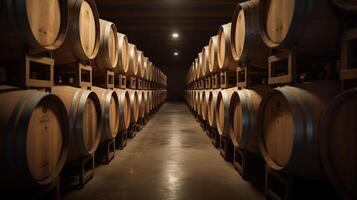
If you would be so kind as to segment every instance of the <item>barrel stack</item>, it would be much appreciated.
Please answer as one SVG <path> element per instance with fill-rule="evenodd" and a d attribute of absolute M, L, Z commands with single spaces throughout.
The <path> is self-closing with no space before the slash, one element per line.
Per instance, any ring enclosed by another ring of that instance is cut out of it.
<path fill-rule="evenodd" d="M 0 88 L 1 102 L 1 143 L 0 154 L 2 195 L 6 196 L 8 191 L 12 196 L 20 196 L 20 192 L 14 195 L 12 191 L 22 191 L 21 196 L 38 195 L 44 190 L 54 190 L 59 184 L 59 177 L 68 157 L 70 150 L 70 127 L 65 103 L 57 96 L 51 93 L 51 88 L 54 84 L 54 59 L 49 56 L 64 43 L 65 34 L 68 30 L 68 19 L 70 14 L 64 1 L 53 0 L 44 5 L 37 1 L 32 1 L 16 4 L 9 1 L 1 1 L 0 6 L 0 18 L 2 26 L 0 44 L 0 74 L 1 84 Z M 43 18 L 48 18 L 49 15 L 53 16 L 49 23 L 39 20 Z"/>
<path fill-rule="evenodd" d="M 11 1 L 1 1 L 0 16 L 2 26 L 0 42 L 0 81 L 1 109 L 2 109 L 0 142 L 1 184 L 13 196 L 17 194 L 37 198 L 41 195 L 50 192 L 59 193 L 59 179 L 68 185 L 82 188 L 93 176 L 96 164 L 109 164 L 117 149 L 123 149 L 127 143 L 127 132 L 130 128 L 132 116 L 137 117 L 134 125 L 142 128 L 166 100 L 167 76 L 158 68 L 133 45 L 129 44 L 127 36 L 119 32 L 115 24 L 100 18 L 94 0 L 70 0 L 66 1 L 50 0 L 44 4 L 42 1 L 34 0 L 15 3 Z M 135 133 L 141 130 L 135 128 Z"/>
<path fill-rule="evenodd" d="M 356 4 L 349 1 L 285 1 L 252 0 L 238 3 L 233 13 L 232 22 L 219 26 L 218 35 L 210 38 L 208 45 L 193 62 L 185 78 L 186 82 L 185 99 L 193 114 L 212 140 L 213 144 L 220 149 L 221 154 L 227 161 L 232 162 L 243 178 L 264 189 L 266 196 L 271 199 L 292 199 L 330 197 L 337 198 L 338 194 L 344 199 L 356 199 L 356 193 L 352 188 L 356 188 L 356 140 L 355 135 L 356 127 L 352 121 L 354 113 L 346 110 L 356 108 L 356 74 L 353 60 L 356 35 Z M 202 61 L 207 55 L 207 67 Z"/>

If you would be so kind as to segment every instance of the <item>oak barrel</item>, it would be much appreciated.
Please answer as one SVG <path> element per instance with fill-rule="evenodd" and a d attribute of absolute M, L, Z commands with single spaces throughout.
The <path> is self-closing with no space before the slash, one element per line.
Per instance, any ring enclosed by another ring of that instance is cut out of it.
<path fill-rule="evenodd" d="M 101 137 L 101 142 L 105 142 L 106 141 L 115 139 L 116 136 L 118 132 L 119 126 L 119 100 L 117 94 L 113 90 L 105 89 L 97 87 L 92 87 L 91 89 L 97 94 L 101 107 L 102 118 Z"/>
<path fill-rule="evenodd" d="M 113 70 L 118 64 L 118 59 L 119 55 L 118 50 L 118 44 L 117 29 L 115 24 L 111 22 L 101 19 L 100 20 L 100 44 L 98 54 L 95 59 L 95 67 L 92 69 L 96 71 L 100 71 Z"/>
<path fill-rule="evenodd" d="M 229 130 L 231 125 L 230 124 L 229 116 L 230 104 L 233 92 L 237 89 L 235 88 L 228 88 L 230 89 L 225 89 L 218 92 L 216 104 L 215 108 L 216 110 L 216 125 L 218 132 L 221 136 L 228 137 L 230 137 L 230 133 Z"/>
<path fill-rule="evenodd" d="M 149 73 L 146 71 L 148 71 L 149 59 L 146 57 L 144 57 L 144 61 L 142 70 L 141 74 L 142 74 L 141 78 L 146 79 L 147 75 L 145 74 Z"/>
<path fill-rule="evenodd" d="M 59 49 L 54 52 L 53 56 L 56 65 L 60 65 L 72 63 L 80 61 L 85 62 L 94 59 L 97 55 L 99 50 L 100 42 L 100 30 L 99 17 L 98 13 L 97 8 L 93 0 L 68 0 L 69 21 L 68 27 L 68 31 L 66 35 L 66 38 L 63 44 Z"/>
<path fill-rule="evenodd" d="M 231 39 L 232 53 L 235 60 L 239 63 L 247 63 L 247 64 L 259 67 L 268 67 L 269 48 L 265 44 L 262 39 L 260 35 L 259 28 L 259 0 L 251 0 L 241 3 L 237 4 L 233 14 L 231 32 Z"/>
<path fill-rule="evenodd" d="M 195 80 L 198 80 L 200 78 L 199 71 L 200 73 L 199 68 L 199 60 L 200 59 L 196 58 L 194 64 L 194 74 Z"/>
<path fill-rule="evenodd" d="M 204 90 L 204 92 L 202 96 L 202 116 L 203 120 L 208 121 L 208 101 L 210 90 Z"/>
<path fill-rule="evenodd" d="M 212 127 L 216 127 L 216 121 L 217 117 L 216 108 L 218 94 L 219 90 L 218 89 L 214 89 L 216 90 L 212 90 L 209 94 L 208 101 L 208 117 L 209 125 Z"/>
<path fill-rule="evenodd" d="M 146 72 L 145 76 L 146 80 L 150 80 L 152 69 L 153 63 L 150 61 L 148 61 L 147 66 Z"/>
<path fill-rule="evenodd" d="M 260 86 L 249 89 L 245 89 L 234 91 L 231 98 L 229 114 L 230 128 L 230 136 L 232 140 L 233 145 L 243 150 L 248 151 L 252 153 L 260 153 L 259 149 L 258 136 L 258 113 L 259 109 L 262 99 L 266 94 L 269 90 L 267 86 Z"/>
<path fill-rule="evenodd" d="M 144 76 L 144 63 L 145 59 L 144 54 L 142 51 L 138 51 L 138 56 L 137 58 L 138 62 L 137 60 L 138 66 L 138 74 L 137 72 L 138 77 L 143 78 Z"/>
<path fill-rule="evenodd" d="M 41 1 L 41 0 L 9 0 L 0 2 L 0 23 L 1 27 L 0 48 L 0 61 L 15 61 L 19 58 L 24 59 L 25 54 L 34 54 L 52 51 L 60 47 L 64 41 L 68 26 L 68 7 L 66 1 L 56 0 Z"/>
<path fill-rule="evenodd" d="M 337 17 L 335 16 L 328 0 L 273 0 L 261 0 L 259 8 L 260 27 L 262 39 L 268 47 L 282 49 L 294 47 L 296 49 L 301 53 L 304 53 L 312 55 L 317 55 L 334 56 L 338 54 L 339 33 L 340 29 Z"/>
<path fill-rule="evenodd" d="M 128 69 L 129 61 L 129 45 L 127 36 L 123 34 L 119 33 L 117 33 L 118 41 L 118 62 L 117 66 L 114 70 L 116 73 L 123 74 L 127 73 Z"/>
<path fill-rule="evenodd" d="M 209 62 L 209 71 L 212 73 L 214 73 L 218 71 L 219 70 L 218 57 L 218 35 L 211 37 L 209 43 Z"/>
<path fill-rule="evenodd" d="M 201 110 L 202 112 L 202 90 L 198 90 L 197 93 L 196 102 L 197 100 L 197 112 L 198 116 L 202 117 L 200 116 L 202 116 Z"/>
<path fill-rule="evenodd" d="M 209 61 L 209 53 L 208 46 L 205 46 L 202 50 L 202 64 L 201 68 L 203 77 L 205 77 L 209 75 L 210 74 L 209 69 L 208 63 Z"/>
<path fill-rule="evenodd" d="M 146 109 L 145 104 L 146 106 L 145 97 L 144 91 L 140 90 L 138 90 L 138 96 L 139 112 L 139 118 L 141 119 L 145 117 L 145 113 Z"/>
<path fill-rule="evenodd" d="M 152 91 L 150 90 L 147 91 L 148 100 L 147 105 L 148 105 L 147 108 L 147 113 L 150 113 L 152 110 L 152 100 L 153 102 L 152 97 Z"/>
<path fill-rule="evenodd" d="M 0 105 L 1 109 L 0 120 L 0 182 L 2 189 L 7 188 L 14 189 L 35 187 L 51 184 L 59 175 L 63 167 L 67 157 L 70 142 L 67 113 L 65 107 L 60 99 L 55 95 L 35 90 L 22 90 L 9 86 L 3 86 L 0 86 Z"/>
<path fill-rule="evenodd" d="M 321 174 L 320 158 L 318 154 L 318 134 L 320 118 L 324 110 L 331 99 L 337 95 L 340 90 L 340 84 L 333 81 L 319 81 L 311 83 L 309 82 L 295 85 L 295 87 L 287 86 L 273 89 L 264 97 L 259 110 L 259 135 L 258 135 L 260 150 L 268 166 L 274 170 L 281 171 L 297 176 L 312 178 L 319 178 Z"/>
<path fill-rule="evenodd" d="M 234 59 L 232 52 L 231 41 L 231 31 L 232 23 L 228 23 L 221 26 L 218 33 L 218 59 L 219 69 L 221 70 L 225 70 L 233 72 L 236 72 L 236 68 L 239 67 Z"/>
<path fill-rule="evenodd" d="M 129 77 L 132 76 L 136 76 L 138 72 L 138 51 L 136 45 L 132 44 L 129 43 L 129 63 L 128 70 L 126 75 Z"/>
<path fill-rule="evenodd" d="M 202 67 L 203 63 L 203 53 L 201 52 L 199 52 L 198 57 L 198 66 L 197 71 L 198 75 L 198 79 L 200 79 L 204 77 L 203 72 L 203 68 L 202 70 L 203 66 Z"/>
<path fill-rule="evenodd" d="M 116 92 L 119 99 L 119 131 L 124 131 L 128 129 L 130 125 L 131 114 L 130 111 L 130 95 L 128 92 L 128 91 L 121 89 L 115 89 L 115 93 Z"/>
<path fill-rule="evenodd" d="M 356 121 L 357 105 L 357 89 L 349 90 L 342 93 L 332 100 L 322 118 L 321 126 L 319 134 L 319 148 L 323 166 L 329 179 L 332 184 L 344 199 L 357 199 L 357 152 L 357 125 Z"/>
<path fill-rule="evenodd" d="M 69 127 L 69 131 L 71 139 L 71 144 L 67 161 L 68 163 L 93 154 L 96 150 L 100 142 L 101 137 L 102 115 L 100 104 L 98 97 L 94 92 L 87 90 L 72 87 L 68 86 L 56 86 L 51 89 L 52 93 L 58 96 L 63 102 L 65 106 L 68 113 Z"/>
<path fill-rule="evenodd" d="M 150 111 L 150 101 L 149 92 L 148 90 L 144 90 L 145 107 L 145 115 L 148 115 Z"/>
<path fill-rule="evenodd" d="M 197 90 L 193 90 L 193 109 L 195 113 L 197 109 Z"/>
<path fill-rule="evenodd" d="M 136 123 L 138 121 L 139 117 L 139 107 L 138 92 L 135 90 L 128 89 L 130 90 L 128 90 L 130 97 L 130 123 Z"/>

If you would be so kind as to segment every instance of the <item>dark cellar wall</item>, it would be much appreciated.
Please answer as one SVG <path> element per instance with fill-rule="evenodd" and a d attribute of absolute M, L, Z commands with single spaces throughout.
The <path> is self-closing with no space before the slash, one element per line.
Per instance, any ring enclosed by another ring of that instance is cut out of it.
<path fill-rule="evenodd" d="M 184 78 L 187 70 L 177 66 L 175 67 L 169 67 L 171 68 L 164 71 L 166 73 L 168 80 L 168 84 L 167 88 L 168 92 L 168 101 L 184 101 Z"/>

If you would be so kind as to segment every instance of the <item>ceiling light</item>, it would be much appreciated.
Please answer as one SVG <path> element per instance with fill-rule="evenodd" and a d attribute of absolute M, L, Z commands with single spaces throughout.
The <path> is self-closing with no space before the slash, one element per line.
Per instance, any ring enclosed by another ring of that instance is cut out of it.
<path fill-rule="evenodd" d="M 172 38 L 178 38 L 179 36 L 179 34 L 175 32 L 172 34 Z"/>
<path fill-rule="evenodd" d="M 174 56 L 178 56 L 180 54 L 178 52 L 174 52 Z"/>

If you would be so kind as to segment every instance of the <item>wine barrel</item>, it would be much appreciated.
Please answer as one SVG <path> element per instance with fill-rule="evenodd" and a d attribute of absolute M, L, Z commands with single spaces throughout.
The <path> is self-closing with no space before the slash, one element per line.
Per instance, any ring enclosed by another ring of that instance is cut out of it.
<path fill-rule="evenodd" d="M 251 0 L 241 3 L 237 4 L 233 15 L 231 31 L 231 39 L 232 53 L 235 60 L 239 63 L 247 63 L 254 66 L 259 67 L 268 67 L 269 48 L 265 45 L 260 35 L 259 30 L 259 0 Z"/>
<path fill-rule="evenodd" d="M 97 95 L 98 96 L 101 107 L 102 119 L 101 138 L 101 142 L 105 142 L 106 141 L 115 139 L 116 136 L 118 132 L 119 126 L 119 100 L 117 94 L 112 90 L 105 89 L 96 87 L 92 87 L 92 91 L 94 91 Z"/>
<path fill-rule="evenodd" d="M 128 129 L 130 125 L 130 103 L 130 96 L 128 92 L 128 91 L 120 89 L 115 89 L 115 91 L 117 94 L 119 101 L 119 127 L 118 131 L 124 131 Z"/>
<path fill-rule="evenodd" d="M 142 119 L 145 117 L 145 113 L 146 107 L 145 108 L 146 103 L 145 100 L 145 96 L 144 91 L 139 90 L 138 92 L 138 96 L 139 112 L 139 118 Z"/>
<path fill-rule="evenodd" d="M 129 43 L 129 65 L 128 70 L 126 75 L 129 77 L 132 76 L 136 76 L 138 72 L 138 51 L 136 45 L 132 44 Z"/>
<path fill-rule="evenodd" d="M 357 11 L 357 1 L 353 0 L 331 0 L 335 5 L 342 9 L 347 11 L 356 13 Z"/>
<path fill-rule="evenodd" d="M 190 77 L 189 78 L 191 82 L 192 82 L 196 80 L 195 75 L 195 62 L 192 62 L 190 69 L 190 74 L 189 75 Z"/>
<path fill-rule="evenodd" d="M 205 77 L 209 75 L 209 68 L 208 64 L 209 60 L 209 53 L 208 46 L 205 46 L 202 51 L 202 57 L 203 55 L 202 62 L 202 73 L 203 77 Z"/>
<path fill-rule="evenodd" d="M 154 110 L 156 107 L 156 90 L 153 90 L 152 93 L 152 109 Z"/>
<path fill-rule="evenodd" d="M 145 59 L 144 54 L 142 51 L 138 51 L 138 56 L 137 60 L 138 58 L 137 64 L 138 62 L 138 76 L 141 78 L 145 77 L 144 76 L 144 63 Z"/>
<path fill-rule="evenodd" d="M 203 68 L 202 70 L 203 66 L 203 54 L 201 51 L 198 55 L 198 69 L 197 67 L 198 73 L 198 79 L 200 79 L 204 77 L 203 74 Z"/>
<path fill-rule="evenodd" d="M 151 111 L 153 111 L 154 107 L 154 92 L 155 91 L 151 90 Z"/>
<path fill-rule="evenodd" d="M 69 131 L 71 139 L 71 144 L 67 161 L 67 163 L 78 160 L 78 159 L 86 156 L 93 155 L 98 147 L 101 138 L 102 116 L 100 104 L 98 97 L 94 92 L 87 90 L 72 87 L 68 86 L 56 86 L 51 89 L 53 94 L 57 95 L 64 103 L 69 116 Z"/>
<path fill-rule="evenodd" d="M 150 61 L 148 61 L 146 73 L 145 78 L 146 76 L 146 80 L 150 80 L 152 69 L 153 63 Z"/>
<path fill-rule="evenodd" d="M 66 32 L 68 27 L 68 8 L 66 1 L 54 0 L 50 0 L 43 2 L 40 0 L 25 1 L 27 0 L 9 0 L 0 2 L 0 22 L 1 26 L 0 49 L 0 61 L 15 61 L 19 58 L 23 59 L 26 53 L 34 54 L 52 51 L 60 47 L 64 41 Z"/>
<path fill-rule="evenodd" d="M 271 48 L 283 49 L 293 47 L 301 53 L 304 53 L 312 55 L 319 55 L 334 56 L 338 54 L 339 34 L 340 29 L 338 20 L 329 4 L 329 1 L 323 0 L 298 0 L 277 0 L 273 1 L 269 0 L 261 0 L 259 8 L 260 30 L 262 38 L 266 45 Z M 286 12 L 281 12 L 283 10 Z"/>
<path fill-rule="evenodd" d="M 202 119 L 206 121 L 208 121 L 208 101 L 210 90 L 204 90 L 202 97 Z"/>
<path fill-rule="evenodd" d="M 294 87 L 288 86 L 274 89 L 265 96 L 261 104 L 259 114 L 259 135 L 258 135 L 260 150 L 268 166 L 274 170 L 281 171 L 297 176 L 309 178 L 319 178 L 321 174 L 320 158 L 318 154 L 318 130 L 320 117 L 327 105 L 333 97 L 337 95 L 340 90 L 340 84 L 332 81 L 318 81 L 318 82 L 298 84 Z"/>
<path fill-rule="evenodd" d="M 99 50 L 100 42 L 100 30 L 99 17 L 98 13 L 97 8 L 93 0 L 68 0 L 69 19 L 68 22 L 68 31 L 65 40 L 63 44 L 58 50 L 54 51 L 53 56 L 56 65 L 60 65 L 77 62 L 79 61 L 86 62 L 93 59 L 97 56 Z"/>
<path fill-rule="evenodd" d="M 214 73 L 218 71 L 219 70 L 218 57 L 218 35 L 211 37 L 209 43 L 209 62 L 209 71 L 212 73 Z"/>
<path fill-rule="evenodd" d="M 128 90 L 130 97 L 130 123 L 136 123 L 138 121 L 139 117 L 139 107 L 138 92 L 135 90 L 128 89 L 130 90 Z"/>
<path fill-rule="evenodd" d="M 357 156 L 357 136 L 356 134 L 357 130 L 356 117 L 355 117 L 357 109 L 357 89 L 353 89 L 342 93 L 332 100 L 322 118 L 320 131 L 319 134 L 319 147 L 322 163 L 322 164 L 329 179 L 332 184 L 344 199 L 357 199 L 357 193 L 356 189 L 357 185 L 357 164 L 356 160 Z"/>
<path fill-rule="evenodd" d="M 229 131 L 231 124 L 230 126 L 229 114 L 230 108 L 230 104 L 233 92 L 237 89 L 235 88 L 228 88 L 230 89 L 225 89 L 218 92 L 216 104 L 215 108 L 216 110 L 216 125 L 218 132 L 221 136 L 228 137 L 230 137 L 230 133 Z"/>
<path fill-rule="evenodd" d="M 147 75 L 148 67 L 149 63 L 149 59 L 146 57 L 144 57 L 144 61 L 142 70 L 141 74 L 142 74 L 141 78 L 144 79 L 146 79 Z"/>
<path fill-rule="evenodd" d="M 118 41 L 118 63 L 115 69 L 113 70 L 117 73 L 123 74 L 127 73 L 129 64 L 129 45 L 127 36 L 123 34 L 119 33 L 117 33 Z"/>
<path fill-rule="evenodd" d="M 199 68 L 199 60 L 200 59 L 196 58 L 194 63 L 194 67 L 195 73 L 194 71 L 195 79 L 196 80 L 198 80 L 200 78 L 199 71 L 200 73 Z"/>
<path fill-rule="evenodd" d="M 200 105 L 200 115 L 203 120 L 204 120 L 204 116 L 205 112 L 204 113 L 205 107 L 204 103 L 205 104 L 204 100 L 206 95 L 205 96 L 206 91 L 205 90 L 201 90 Z"/>
<path fill-rule="evenodd" d="M 202 90 L 198 90 L 197 95 L 197 112 L 198 116 L 200 116 L 201 118 L 202 114 L 202 92 L 203 94 Z"/>
<path fill-rule="evenodd" d="M 196 110 L 197 108 L 196 109 L 197 102 L 196 98 L 197 100 L 197 90 L 193 90 L 193 111 L 196 112 Z"/>
<path fill-rule="evenodd" d="M 146 106 L 147 110 L 146 112 L 149 114 L 152 110 L 152 94 L 151 90 L 148 90 L 147 93 L 147 100 L 148 98 L 147 103 L 147 108 Z"/>
<path fill-rule="evenodd" d="M 113 70 L 118 64 L 118 59 L 119 55 L 118 50 L 118 44 L 117 29 L 115 24 L 111 22 L 104 20 L 100 19 L 100 44 L 98 54 L 95 59 L 95 67 L 92 69 L 96 71 L 100 71 Z"/>
<path fill-rule="evenodd" d="M 147 80 L 152 81 L 153 81 L 153 71 L 154 65 L 151 61 L 150 63 L 149 72 L 148 76 L 149 74 L 149 79 Z"/>
<path fill-rule="evenodd" d="M 234 58 L 232 53 L 231 38 L 231 29 L 232 23 L 228 23 L 221 26 L 218 33 L 218 59 L 219 69 L 221 70 L 225 70 L 233 72 L 236 72 L 236 69 L 238 66 Z"/>
<path fill-rule="evenodd" d="M 0 105 L 1 109 L 0 126 L 0 183 L 3 189 L 18 189 L 23 188 L 28 189 L 31 187 L 44 186 L 52 183 L 59 175 L 63 167 L 67 157 L 70 142 L 67 113 L 65 107 L 59 98 L 52 94 L 47 93 L 34 90 L 21 90 L 8 86 L 0 86 Z"/>
<path fill-rule="evenodd" d="M 230 135 L 232 142 L 234 146 L 246 151 L 253 153 L 260 153 L 259 149 L 258 136 L 258 122 L 257 120 L 259 108 L 263 97 L 266 95 L 269 90 L 267 86 L 261 86 L 259 87 L 255 87 L 251 89 L 245 89 L 234 91 L 231 98 L 229 114 L 230 128 Z"/>
<path fill-rule="evenodd" d="M 150 110 L 149 106 L 150 106 L 149 92 L 148 90 L 144 90 L 144 94 L 145 108 L 144 114 L 145 116 L 149 114 Z"/>
<path fill-rule="evenodd" d="M 208 101 L 208 121 L 210 126 L 213 127 L 217 127 L 216 124 L 217 118 L 216 107 L 218 94 L 219 90 L 218 89 L 214 89 L 216 90 L 212 90 L 209 94 Z"/>

